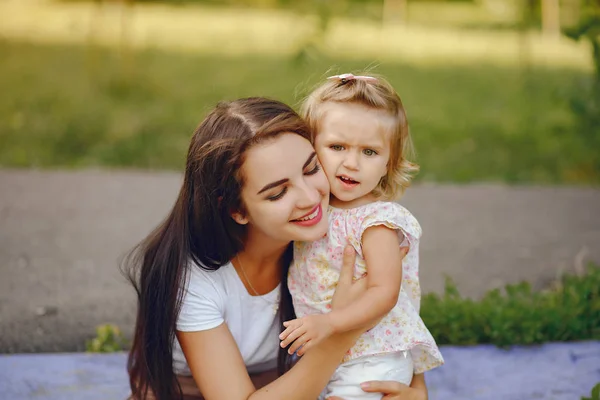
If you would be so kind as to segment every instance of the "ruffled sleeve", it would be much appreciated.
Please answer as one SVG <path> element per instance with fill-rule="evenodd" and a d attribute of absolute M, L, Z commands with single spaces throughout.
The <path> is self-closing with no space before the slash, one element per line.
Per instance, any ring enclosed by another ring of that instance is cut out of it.
<path fill-rule="evenodd" d="M 397 203 L 389 202 L 375 202 L 362 207 L 358 212 L 357 219 L 358 225 L 356 229 L 356 237 L 362 241 L 362 236 L 367 229 L 374 226 L 382 225 L 397 231 L 401 242 L 400 247 L 409 246 L 409 251 L 403 261 L 403 271 L 402 288 L 415 308 L 418 313 L 420 308 L 421 291 L 419 281 L 419 243 L 422 233 L 422 229 L 416 218 L 405 208 Z M 362 257 L 362 243 L 353 243 L 356 250 Z"/>
<path fill-rule="evenodd" d="M 411 247 L 417 244 L 421 236 L 421 227 L 416 219 L 407 209 L 396 203 L 388 202 L 376 202 L 367 205 L 360 210 L 361 215 L 359 217 L 360 225 L 357 237 L 361 238 L 367 229 L 374 226 L 382 225 L 394 230 L 398 231 L 399 236 L 402 240 L 401 246 L 407 245 Z"/>

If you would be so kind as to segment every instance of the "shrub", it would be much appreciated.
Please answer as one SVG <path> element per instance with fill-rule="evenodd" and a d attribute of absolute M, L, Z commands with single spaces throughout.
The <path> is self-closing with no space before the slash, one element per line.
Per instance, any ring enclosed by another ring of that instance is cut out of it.
<path fill-rule="evenodd" d="M 96 337 L 86 342 L 86 351 L 94 353 L 109 353 L 124 350 L 127 348 L 127 343 L 118 327 L 112 324 L 106 324 L 96 327 Z"/>
<path fill-rule="evenodd" d="M 421 315 L 438 344 L 464 345 L 490 343 L 502 347 L 518 344 L 533 344 L 554 341 L 568 341 L 600 339 L 600 266 L 589 265 L 585 274 L 579 275 L 566 275 L 551 288 L 540 291 L 533 291 L 527 282 L 505 286 L 504 290 L 495 289 L 488 292 L 479 301 L 460 296 L 455 283 L 447 277 L 444 295 L 428 294 L 423 297 Z"/>

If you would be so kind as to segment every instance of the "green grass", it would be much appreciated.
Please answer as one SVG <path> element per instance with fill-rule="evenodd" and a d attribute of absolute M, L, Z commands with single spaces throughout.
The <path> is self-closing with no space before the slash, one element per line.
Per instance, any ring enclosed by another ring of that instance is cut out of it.
<path fill-rule="evenodd" d="M 133 54 L 129 64 L 122 63 L 116 50 L 64 45 L 34 45 L 4 40 L 0 42 L 0 88 L 0 165 L 7 167 L 86 167 L 95 166 L 182 169 L 190 134 L 206 113 L 217 101 L 245 96 L 270 96 L 297 106 L 303 95 L 333 67 L 335 72 L 359 70 L 372 64 L 372 60 L 345 60 L 321 58 L 303 62 L 293 62 L 289 57 L 202 55 L 147 50 Z M 389 61 L 381 64 L 375 71 L 391 79 L 405 103 L 422 170 L 418 179 L 432 181 L 490 181 L 556 183 L 600 183 L 600 171 L 589 167 L 598 156 L 598 151 L 587 146 L 569 109 L 569 101 L 591 82 L 590 73 L 580 70 L 536 66 L 527 73 L 514 66 L 501 66 L 479 63 L 456 65 L 446 63 L 419 65 Z"/>
<path fill-rule="evenodd" d="M 451 280 L 447 280 L 445 293 L 441 296 L 431 293 L 423 297 L 421 311 L 422 317 L 438 344 L 464 345 L 490 343 L 503 347 L 520 344 L 527 345 L 547 342 L 589 340 L 600 340 L 600 266 L 590 264 L 585 272 L 577 275 L 566 275 L 552 287 L 542 291 L 533 291 L 528 283 L 508 285 L 502 290 L 497 289 L 489 291 L 481 300 L 474 300 L 462 297 Z"/>

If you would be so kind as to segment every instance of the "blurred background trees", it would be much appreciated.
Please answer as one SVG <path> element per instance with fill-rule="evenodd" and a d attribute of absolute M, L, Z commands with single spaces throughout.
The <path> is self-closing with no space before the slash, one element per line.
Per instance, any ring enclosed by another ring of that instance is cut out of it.
<path fill-rule="evenodd" d="M 492 181 L 528 183 L 600 184 L 600 87 L 599 0 L 115 0 L 7 0 L 0 3 L 0 82 L 4 89 L 0 99 L 0 167 L 85 167 L 106 166 L 180 169 L 190 133 L 206 111 L 219 100 L 252 95 L 272 96 L 296 106 L 315 83 L 333 73 L 368 70 L 387 76 L 400 93 L 407 108 L 420 163 L 419 180 L 453 182 Z"/>

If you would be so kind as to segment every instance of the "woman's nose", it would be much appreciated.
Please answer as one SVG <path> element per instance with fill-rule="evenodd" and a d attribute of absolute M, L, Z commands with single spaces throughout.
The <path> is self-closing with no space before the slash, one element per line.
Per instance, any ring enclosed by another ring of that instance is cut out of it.
<path fill-rule="evenodd" d="M 300 187 L 300 196 L 296 205 L 300 208 L 306 208 L 313 207 L 320 202 L 320 194 L 318 188 L 312 185 L 306 183 Z"/>

